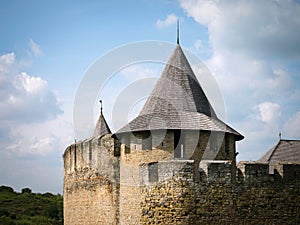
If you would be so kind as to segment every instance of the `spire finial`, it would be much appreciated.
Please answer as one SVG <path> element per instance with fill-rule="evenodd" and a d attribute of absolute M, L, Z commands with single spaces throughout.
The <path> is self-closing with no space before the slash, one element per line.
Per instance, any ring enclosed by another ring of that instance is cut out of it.
<path fill-rule="evenodd" d="M 102 100 L 99 100 L 100 104 L 100 105 L 101 115 L 102 113 L 102 108 L 103 110 L 102 105 Z"/>
<path fill-rule="evenodd" d="M 279 134 L 279 140 L 281 140 L 282 135 L 280 131 Z"/>
<path fill-rule="evenodd" d="M 177 43 L 179 46 L 179 18 L 177 21 Z"/>

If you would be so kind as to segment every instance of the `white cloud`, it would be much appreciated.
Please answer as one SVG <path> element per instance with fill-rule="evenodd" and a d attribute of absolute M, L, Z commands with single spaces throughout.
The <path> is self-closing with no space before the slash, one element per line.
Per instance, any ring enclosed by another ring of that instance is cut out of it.
<path fill-rule="evenodd" d="M 257 107 L 259 109 L 260 115 L 259 119 L 263 122 L 268 124 L 271 123 L 277 122 L 281 115 L 281 112 L 280 105 L 276 104 L 277 103 L 267 102 L 262 102 L 264 103 L 260 103 Z"/>
<path fill-rule="evenodd" d="M 34 56 L 41 56 L 43 53 L 39 45 L 30 38 L 29 41 L 29 43 L 30 49 Z"/>
<path fill-rule="evenodd" d="M 44 80 L 40 77 L 36 77 L 30 76 L 25 72 L 21 72 L 18 76 L 16 81 L 21 83 L 17 86 L 17 88 L 21 88 L 25 90 L 28 94 L 33 94 L 40 93 L 44 92 L 47 88 L 47 81 Z"/>
<path fill-rule="evenodd" d="M 15 59 L 14 53 L 12 53 L 0 56 L 0 88 L 1 86 L 0 95 L 0 104 L 1 110 L 0 121 L 8 121 L 22 123 L 47 120 L 55 117 L 62 112 L 58 98 L 53 91 L 49 90 L 47 81 L 46 81 L 40 77 L 31 76 L 24 72 L 15 71 L 18 63 Z"/>
<path fill-rule="evenodd" d="M 29 156 L 45 156 L 61 154 L 66 146 L 73 142 L 73 138 L 72 131 L 73 131 L 71 122 L 67 122 L 63 116 L 59 116 L 57 119 L 53 120 L 36 123 L 19 125 L 10 130 L 9 135 L 11 139 L 16 141 L 8 143 L 7 149 L 11 150 L 7 154 L 12 154 L 20 157 Z M 26 146 L 26 148 L 23 147 Z"/>
<path fill-rule="evenodd" d="M 275 1 L 268 0 L 264 1 L 245 1 L 233 0 L 227 1 L 207 0 L 180 0 L 181 6 L 187 14 L 200 24 L 207 27 L 211 49 L 211 56 L 206 62 L 209 68 L 213 73 L 224 95 L 227 113 L 227 122 L 243 134 L 246 139 L 239 144 L 240 159 L 256 159 L 278 141 L 278 132 L 289 125 L 290 135 L 294 134 L 297 130 L 297 126 L 292 126 L 291 122 L 284 125 L 284 121 L 290 121 L 289 116 L 299 110 L 300 101 L 299 94 L 299 68 L 292 65 L 299 65 L 300 53 L 300 4 L 295 1 L 285 1 L 281 0 Z M 297 121 L 298 117 L 294 116 L 292 121 Z M 290 64 L 294 67 L 289 68 Z"/>
<path fill-rule="evenodd" d="M 170 26 L 174 24 L 178 21 L 178 17 L 174 14 L 172 14 L 174 13 L 170 14 L 163 20 L 157 20 L 156 22 L 156 26 L 159 28 L 165 28 Z"/>
<path fill-rule="evenodd" d="M 210 26 L 216 21 L 218 16 L 219 16 L 220 12 L 218 8 L 216 3 L 213 1 L 208 1 L 186 0 L 182 0 L 180 1 L 182 8 L 184 8 L 185 9 L 188 15 L 194 17 L 194 19 L 198 22 L 207 26 L 210 25 Z"/>
<path fill-rule="evenodd" d="M 14 64 L 15 60 L 15 55 L 12 51 L 12 53 L 10 53 L 3 55 L 0 56 L 0 83 L 2 78 L 3 80 L 4 78 L 4 76 L 8 71 L 13 64 Z"/>
<path fill-rule="evenodd" d="M 300 4 L 295 1 L 280 0 L 276 1 L 269 0 L 263 1 L 245 1 L 233 0 L 229 1 L 205 0 L 181 0 L 180 2 L 183 9 L 198 22 L 208 27 L 210 41 L 214 48 L 225 51 L 236 51 L 241 53 L 252 54 L 271 57 L 286 56 L 291 57 L 300 56 L 300 25 Z"/>
<path fill-rule="evenodd" d="M 25 72 L 21 72 L 23 67 L 17 59 L 14 53 L 11 53 L 0 56 L 0 106 L 1 110 L 0 119 L 0 169 L 6 172 L 0 173 L 0 180 L 17 188 L 21 188 L 27 185 L 38 191 L 47 191 L 60 192 L 63 183 L 57 183 L 58 176 L 62 176 L 62 159 L 61 157 L 66 146 L 73 142 L 73 129 L 71 121 L 71 114 L 72 106 L 68 107 L 68 112 L 63 113 L 61 107 L 61 103 L 54 91 L 50 90 L 47 81 L 41 77 L 33 76 Z"/>

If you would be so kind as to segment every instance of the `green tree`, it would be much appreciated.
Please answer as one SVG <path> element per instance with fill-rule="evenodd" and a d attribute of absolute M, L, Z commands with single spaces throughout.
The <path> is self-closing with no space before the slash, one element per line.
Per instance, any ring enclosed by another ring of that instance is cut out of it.
<path fill-rule="evenodd" d="M 14 192 L 14 189 L 10 187 L 6 186 L 0 186 L 0 192 L 12 192 L 10 193 Z"/>
<path fill-rule="evenodd" d="M 27 193 L 31 194 L 32 192 L 33 191 L 29 188 L 23 188 L 21 191 L 21 193 Z"/>

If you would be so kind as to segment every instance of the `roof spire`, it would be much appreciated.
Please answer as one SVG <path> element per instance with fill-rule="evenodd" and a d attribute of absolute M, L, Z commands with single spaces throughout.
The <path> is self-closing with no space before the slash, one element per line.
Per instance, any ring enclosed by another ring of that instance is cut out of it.
<path fill-rule="evenodd" d="M 102 115 L 102 108 L 103 110 L 102 105 L 102 100 L 99 100 L 100 104 L 100 108 L 101 112 L 100 112 Z"/>
<path fill-rule="evenodd" d="M 282 134 L 283 133 L 279 132 L 279 140 L 281 140 Z"/>
<path fill-rule="evenodd" d="M 179 46 L 179 18 L 177 21 L 177 43 Z"/>
<path fill-rule="evenodd" d="M 111 134 L 111 131 L 103 115 L 102 100 L 99 100 L 101 108 L 100 106 L 100 110 L 101 109 L 99 118 L 98 119 L 96 126 L 94 130 L 93 137 L 100 136 L 102 136 L 106 134 Z"/>

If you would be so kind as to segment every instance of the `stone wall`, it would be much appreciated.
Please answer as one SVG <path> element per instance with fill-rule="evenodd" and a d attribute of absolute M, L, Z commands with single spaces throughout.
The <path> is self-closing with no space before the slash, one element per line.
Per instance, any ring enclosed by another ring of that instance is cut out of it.
<path fill-rule="evenodd" d="M 80 225 L 84 224 L 88 225 L 101 224 L 105 225 L 110 224 L 118 224 L 119 216 L 119 184 L 120 176 L 119 172 L 120 168 L 118 155 L 120 150 L 119 143 L 109 135 L 93 138 L 74 144 L 67 148 L 64 154 L 64 225 Z"/>
<path fill-rule="evenodd" d="M 116 224 L 117 206 L 116 201 L 116 197 L 113 183 L 105 177 L 97 175 L 96 172 L 86 168 L 69 175 L 65 180 L 64 189 L 64 224 L 76 225 L 89 224 L 104 224 L 102 225 L 111 224 Z"/>
<path fill-rule="evenodd" d="M 89 139 L 69 146 L 64 153 L 64 217 L 65 225 L 82 224 L 120 224 L 124 225 L 139 224 L 277 224 L 300 224 L 300 164 L 278 163 L 273 175 L 268 174 L 268 164 L 253 162 L 240 162 L 237 166 L 233 156 L 235 152 L 234 140 L 229 141 L 229 152 L 226 151 L 226 141 L 221 142 L 221 152 L 217 154 L 217 160 L 200 160 L 210 146 L 209 141 L 209 133 L 203 132 L 197 134 L 192 132 L 185 132 L 183 136 L 185 140 L 193 139 L 200 135 L 195 152 L 187 159 L 175 159 L 168 145 L 174 142 L 172 134 L 168 133 L 163 145 L 153 146 L 152 150 L 131 149 L 127 152 L 125 144 L 121 144 L 110 135 Z"/>
<path fill-rule="evenodd" d="M 230 182 L 231 178 L 231 173 L 230 162 L 208 163 L 206 171 L 208 179 L 205 182 L 201 181 L 193 182 L 192 177 L 186 174 L 193 174 L 193 167 L 189 162 L 181 171 L 177 171 L 174 175 L 173 178 L 144 186 L 142 192 L 143 194 L 141 198 L 142 214 L 140 224 L 300 224 L 300 179 L 287 182 L 283 182 L 282 179 L 268 179 L 268 182 L 258 182 L 259 185 L 253 185 L 259 176 L 264 177 L 265 167 L 260 165 L 255 166 L 254 163 L 245 162 L 247 174 L 246 178 L 234 183 Z M 219 179 L 218 171 L 223 168 L 226 179 Z M 300 165 L 294 166 L 294 171 L 300 172 Z M 256 172 L 261 175 L 255 176 Z"/>

